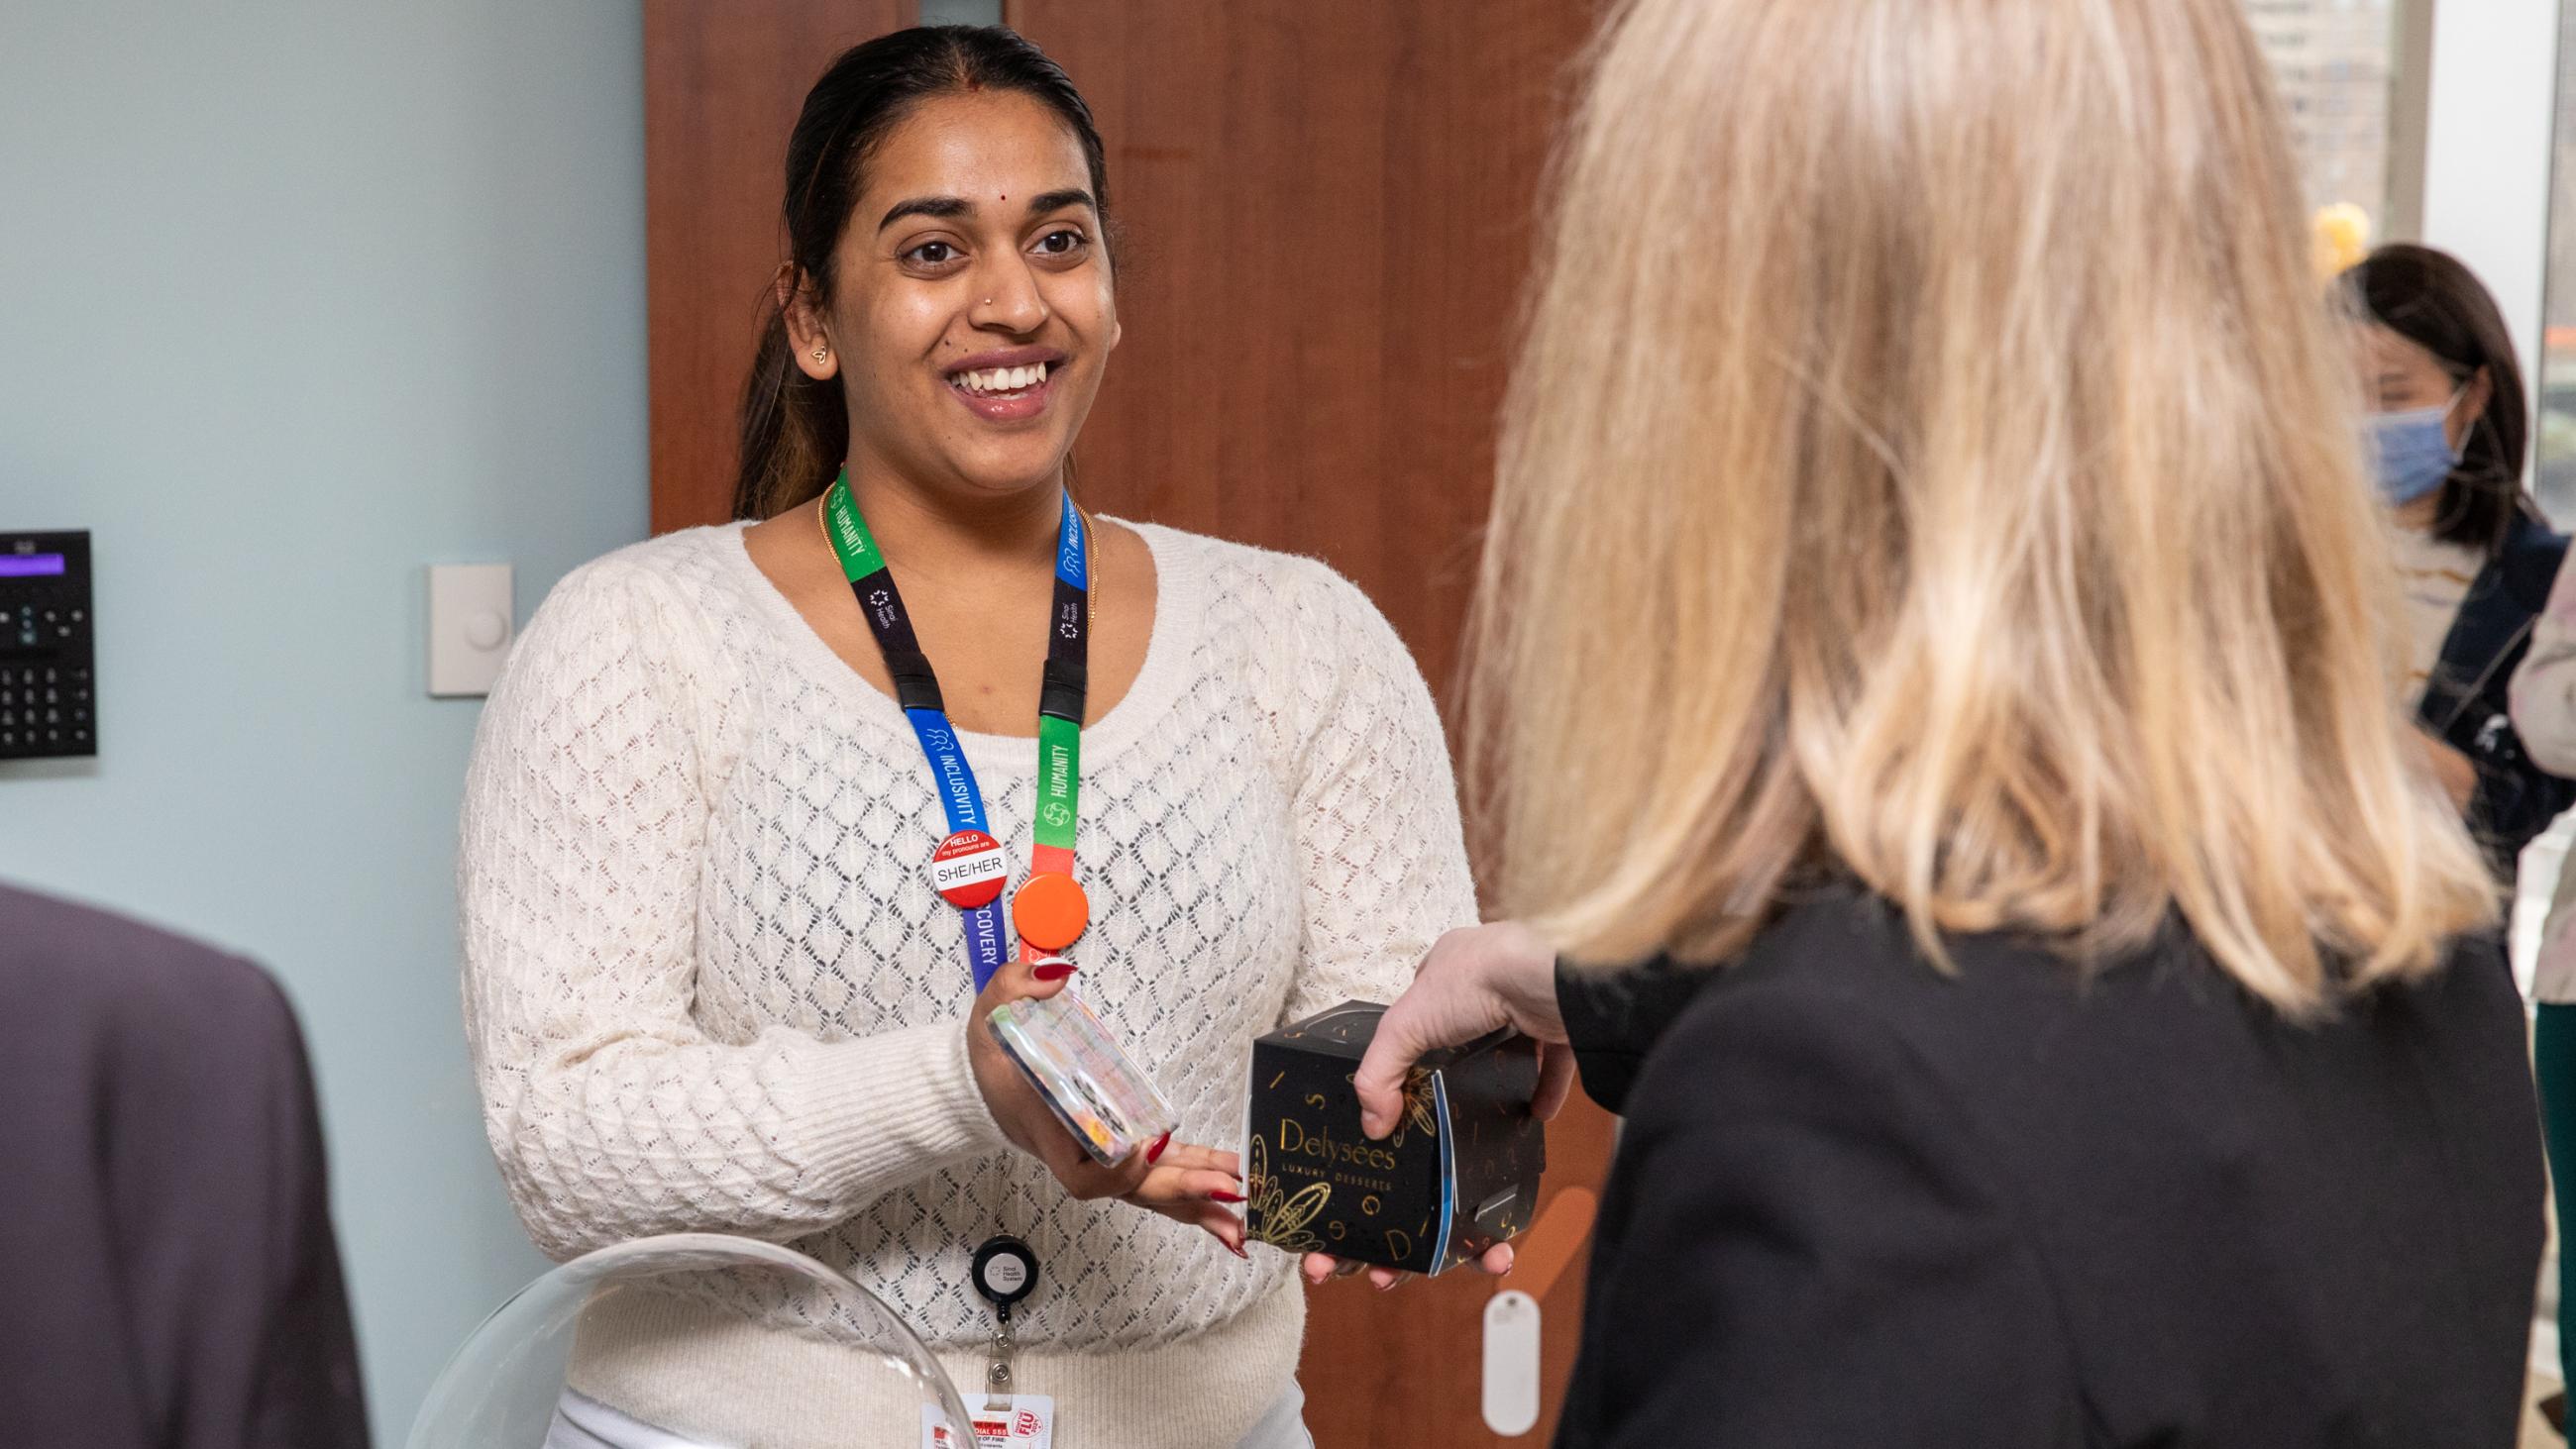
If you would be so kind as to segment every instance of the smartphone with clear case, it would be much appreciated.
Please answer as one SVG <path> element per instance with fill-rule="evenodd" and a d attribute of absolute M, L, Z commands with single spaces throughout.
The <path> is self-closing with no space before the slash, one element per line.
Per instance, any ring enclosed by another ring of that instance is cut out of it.
<path fill-rule="evenodd" d="M 1094 1012 L 1070 989 L 1048 998 L 1007 1003 L 994 1008 L 989 1019 L 995 1039 L 1086 1152 L 1103 1165 L 1115 1166 L 1177 1128 L 1177 1115 L 1153 1083 L 1124 1052 Z"/>

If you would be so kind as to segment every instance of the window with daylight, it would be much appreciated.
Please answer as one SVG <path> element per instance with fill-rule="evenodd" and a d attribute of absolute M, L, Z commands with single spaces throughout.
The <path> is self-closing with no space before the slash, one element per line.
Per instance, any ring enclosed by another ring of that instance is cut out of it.
<path fill-rule="evenodd" d="M 2561 5 L 2541 355 L 2534 367 L 2527 361 L 2538 395 L 2533 485 L 2536 496 L 2559 528 L 2576 527 L 2576 49 L 2576 5 Z"/>
<path fill-rule="evenodd" d="M 2391 237 L 2391 140 L 2400 0 L 2242 0 L 2246 16 L 2274 70 L 2300 165 L 2308 204 L 2317 227 L 2320 270 L 2330 272 L 2357 260 L 2372 245 Z"/>

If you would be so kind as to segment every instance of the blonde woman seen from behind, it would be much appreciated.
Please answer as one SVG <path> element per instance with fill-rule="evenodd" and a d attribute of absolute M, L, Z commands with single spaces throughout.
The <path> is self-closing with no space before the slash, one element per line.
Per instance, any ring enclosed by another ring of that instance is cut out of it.
<path fill-rule="evenodd" d="M 1559 1428 L 1560 1445 L 2511 1445 L 2540 1237 L 2540 1157 L 2516 999 L 2489 942 L 2494 890 L 2400 715 L 2395 574 L 2364 471 L 2348 346 L 2315 287 L 2279 105 L 2235 0 L 1635 0 L 1615 12 L 1565 148 L 1507 420 L 1480 609 L 1471 763 L 1513 923 L 1452 933 L 1435 948 L 1360 1073 L 1375 1122 L 1410 1055 L 1506 1020 L 1575 1048 L 1589 1087 L 1628 1115 L 1600 1221 L 1581 1352 Z"/>

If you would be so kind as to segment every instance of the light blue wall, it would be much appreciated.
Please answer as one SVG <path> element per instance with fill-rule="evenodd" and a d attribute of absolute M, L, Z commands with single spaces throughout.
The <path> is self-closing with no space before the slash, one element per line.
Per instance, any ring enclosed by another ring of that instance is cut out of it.
<path fill-rule="evenodd" d="M 420 0 L 394 6 L 327 0 L 0 0 L 0 528 L 85 527 L 96 531 L 103 747 L 95 765 L 0 764 L 0 876 L 113 905 L 259 957 L 281 976 L 300 1009 L 319 1072 L 342 1234 L 381 1444 L 397 1446 L 428 1380 L 482 1313 L 543 1266 L 512 1222 L 484 1145 L 460 1039 L 451 897 L 455 805 L 479 703 L 424 695 L 424 565 L 442 561 L 514 561 L 521 618 L 565 569 L 647 530 L 640 16 L 634 3 Z"/>

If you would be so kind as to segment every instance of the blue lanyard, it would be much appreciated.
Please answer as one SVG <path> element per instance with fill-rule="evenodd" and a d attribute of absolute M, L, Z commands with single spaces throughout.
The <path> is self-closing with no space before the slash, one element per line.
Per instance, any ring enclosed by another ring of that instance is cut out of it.
<path fill-rule="evenodd" d="M 844 473 L 825 496 L 825 529 L 888 666 L 899 702 L 935 774 L 938 796 L 951 835 L 968 830 L 991 834 L 979 787 L 947 715 L 935 674 L 921 650 L 888 566 L 858 512 Z M 1041 703 L 1041 737 L 1078 733 L 1087 693 L 1086 665 L 1088 622 L 1086 535 L 1069 491 L 1062 501 L 1048 657 Z M 979 994 L 1008 958 L 1010 939 L 1003 930 L 1000 898 L 962 911 L 973 984 Z M 1037 830 L 1042 854 L 1051 839 L 1061 839 L 1069 867 L 1072 795 L 1069 779 L 1064 792 L 1065 818 L 1059 823 L 1040 820 Z M 1045 793 L 1047 772 L 1042 770 L 1039 788 Z"/>
<path fill-rule="evenodd" d="M 963 830 L 989 831 L 978 785 L 942 708 L 908 708 L 904 711 L 939 781 L 939 794 L 951 835 Z M 972 981 L 979 994 L 1008 958 L 1008 943 L 1001 929 L 1001 897 L 962 912 Z"/>

